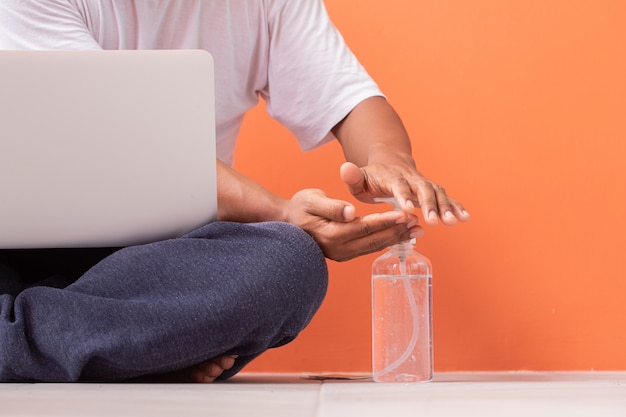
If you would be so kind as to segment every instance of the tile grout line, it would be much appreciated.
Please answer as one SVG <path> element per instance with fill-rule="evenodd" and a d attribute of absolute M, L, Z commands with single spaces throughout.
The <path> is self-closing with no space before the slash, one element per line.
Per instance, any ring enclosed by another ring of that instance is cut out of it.
<path fill-rule="evenodd" d="M 313 417 L 323 417 L 321 413 L 322 413 L 323 407 L 322 408 L 323 392 L 326 381 L 322 380 L 320 382 L 318 391 L 317 400 L 314 411 Z"/>

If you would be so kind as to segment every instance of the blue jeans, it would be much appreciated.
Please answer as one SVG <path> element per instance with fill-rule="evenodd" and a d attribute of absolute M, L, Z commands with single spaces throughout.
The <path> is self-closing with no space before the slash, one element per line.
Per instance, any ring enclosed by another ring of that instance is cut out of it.
<path fill-rule="evenodd" d="M 326 293 L 328 273 L 324 256 L 314 240 L 302 230 L 291 225 L 276 222 L 249 224 L 217 222 L 205 226 L 181 238 L 119 249 L 70 250 L 0 251 L 0 381 L 115 381 L 175 371 L 224 355 L 240 355 L 234 367 L 221 377 L 230 377 L 267 349 L 289 343 L 307 325 L 319 307 Z M 40 264 L 42 258 L 52 265 Z"/>

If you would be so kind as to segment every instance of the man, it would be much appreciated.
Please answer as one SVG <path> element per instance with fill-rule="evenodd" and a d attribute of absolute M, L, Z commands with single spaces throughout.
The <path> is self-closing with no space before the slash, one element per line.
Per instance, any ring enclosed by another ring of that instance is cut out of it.
<path fill-rule="evenodd" d="M 414 211 L 419 206 L 427 223 L 469 221 L 469 214 L 439 186 L 416 171 L 409 139 L 399 117 L 347 47 L 328 17 L 321 0 L 48 0 L 0 3 L 0 49 L 205 49 L 213 55 L 216 67 L 216 112 L 218 147 L 218 220 L 180 239 L 127 248 L 90 251 L 6 251 L 0 254 L 0 285 L 5 285 L 0 298 L 0 380 L 70 381 L 83 379 L 118 380 L 158 375 L 202 382 L 231 376 L 264 350 L 289 342 L 307 325 L 325 296 L 327 274 L 324 256 L 341 262 L 423 234 Z M 352 204 L 331 198 L 319 189 L 305 189 L 286 201 L 231 169 L 234 146 L 245 112 L 257 104 L 259 95 L 265 99 L 269 113 L 292 131 L 305 151 L 338 139 L 347 159 L 339 174 L 357 200 L 372 202 L 375 197 L 394 196 L 403 210 L 358 217 Z M 33 272 L 32 262 L 42 262 Z"/>

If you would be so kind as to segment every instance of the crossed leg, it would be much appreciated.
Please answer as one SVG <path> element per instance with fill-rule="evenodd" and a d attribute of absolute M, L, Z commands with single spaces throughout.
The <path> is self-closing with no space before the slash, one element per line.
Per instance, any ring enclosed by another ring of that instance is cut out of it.
<path fill-rule="evenodd" d="M 0 381 L 104 381 L 127 380 L 148 375 L 177 374 L 181 381 L 207 382 L 230 377 L 265 350 L 291 341 L 308 323 L 323 300 L 327 283 L 327 269 L 322 252 L 312 239 L 302 230 L 283 223 L 238 224 L 217 222 L 206 226 L 182 238 L 119 250 L 95 265 L 73 283 L 63 288 L 40 286 L 31 287 L 14 296 L 5 293 L 0 298 Z"/>

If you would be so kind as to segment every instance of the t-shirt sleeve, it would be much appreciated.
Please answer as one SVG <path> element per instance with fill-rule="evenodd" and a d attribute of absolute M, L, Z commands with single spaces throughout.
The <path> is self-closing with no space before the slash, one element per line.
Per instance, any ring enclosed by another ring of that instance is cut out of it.
<path fill-rule="evenodd" d="M 68 0 L 1 0 L 0 5 L 0 50 L 17 50 L 21 49 L 36 50 L 72 50 L 101 49 L 89 31 L 79 10 L 73 2 Z"/>
<path fill-rule="evenodd" d="M 283 0 L 274 2 L 268 16 L 270 35 L 270 44 L 268 74 L 268 87 L 261 92 L 270 115 L 290 130 L 298 139 L 302 149 L 309 150 L 335 138 L 330 131 L 339 122 L 359 103 L 369 97 L 382 95 L 380 90 L 350 50 L 339 32 L 330 20 L 322 0 Z"/>

